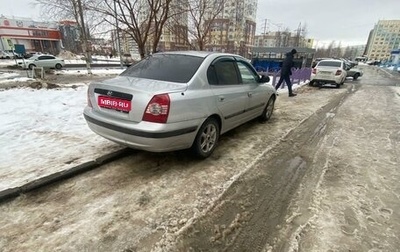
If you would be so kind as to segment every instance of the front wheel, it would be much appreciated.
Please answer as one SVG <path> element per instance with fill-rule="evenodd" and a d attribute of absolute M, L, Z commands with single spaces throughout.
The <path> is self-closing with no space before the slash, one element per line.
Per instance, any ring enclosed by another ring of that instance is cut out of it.
<path fill-rule="evenodd" d="M 274 96 L 271 96 L 267 103 L 267 104 L 259 118 L 261 122 L 265 122 L 269 120 L 270 119 L 272 115 L 274 110 L 274 106 L 275 100 Z"/>
<path fill-rule="evenodd" d="M 355 75 L 354 73 L 353 80 L 357 80 L 360 75 L 357 73 Z"/>
<path fill-rule="evenodd" d="M 33 64 L 31 64 L 27 67 L 31 70 L 35 67 L 37 67 Z"/>
<path fill-rule="evenodd" d="M 191 149 L 194 155 L 199 158 L 204 159 L 210 156 L 216 147 L 219 139 L 220 131 L 219 125 L 216 119 L 210 118 L 203 123 L 198 132 L 195 139 Z"/>
<path fill-rule="evenodd" d="M 62 65 L 58 63 L 55 65 L 56 70 L 57 69 L 61 69 L 62 67 Z"/>

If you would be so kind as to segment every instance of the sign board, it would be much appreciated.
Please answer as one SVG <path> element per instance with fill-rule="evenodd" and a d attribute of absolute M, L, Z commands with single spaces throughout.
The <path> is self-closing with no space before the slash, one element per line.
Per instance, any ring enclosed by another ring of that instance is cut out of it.
<path fill-rule="evenodd" d="M 15 49 L 15 53 L 22 55 L 25 55 L 26 52 L 25 47 L 23 44 L 14 44 Z"/>

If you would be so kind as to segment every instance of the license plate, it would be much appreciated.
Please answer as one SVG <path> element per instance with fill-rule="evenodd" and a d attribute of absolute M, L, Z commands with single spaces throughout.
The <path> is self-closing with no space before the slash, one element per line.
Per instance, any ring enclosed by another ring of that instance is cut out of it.
<path fill-rule="evenodd" d="M 98 105 L 103 108 L 106 108 L 120 111 L 127 112 L 131 111 L 131 101 L 113 97 L 101 96 L 99 96 L 98 99 Z"/>
<path fill-rule="evenodd" d="M 331 72 L 323 71 L 318 72 L 323 75 L 331 75 Z"/>

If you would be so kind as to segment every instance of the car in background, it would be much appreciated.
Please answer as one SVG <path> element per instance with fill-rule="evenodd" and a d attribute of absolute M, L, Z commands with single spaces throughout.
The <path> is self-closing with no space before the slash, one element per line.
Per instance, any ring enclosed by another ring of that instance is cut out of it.
<path fill-rule="evenodd" d="M 313 60 L 312 64 L 312 68 L 314 68 L 318 63 L 319 62 L 322 60 L 330 59 L 332 58 L 317 58 Z"/>
<path fill-rule="evenodd" d="M 220 135 L 240 125 L 256 118 L 266 122 L 273 113 L 276 96 L 275 88 L 269 83 L 270 77 L 259 75 L 251 64 L 244 58 L 238 55 L 222 53 L 199 51 L 183 51 L 181 52 L 162 52 L 153 54 L 133 65 L 128 68 L 116 78 L 90 84 L 88 88 L 88 103 L 83 112 L 86 121 L 90 129 L 99 135 L 118 143 L 136 149 L 154 152 L 165 152 L 186 149 L 190 149 L 194 155 L 200 158 L 206 158 L 211 155 L 217 145 Z"/>
<path fill-rule="evenodd" d="M 65 66 L 65 63 L 63 59 L 55 56 L 46 54 L 47 55 L 41 54 L 43 55 L 36 54 L 29 58 L 22 61 L 19 61 L 18 64 L 19 66 L 25 69 L 32 69 L 35 67 L 42 67 L 48 69 L 54 68 L 57 69 L 63 69 L 61 68 Z"/>
<path fill-rule="evenodd" d="M 121 61 L 124 66 L 128 66 L 128 67 L 135 63 L 134 59 L 133 59 L 131 54 L 127 53 L 123 54 L 121 57 Z"/>
<path fill-rule="evenodd" d="M 338 88 L 343 85 L 346 79 L 347 74 L 346 70 L 347 68 L 345 63 L 343 60 L 335 59 L 326 59 L 318 62 L 312 70 L 309 85 L 312 86 L 316 85 L 321 86 L 328 84 L 330 85 L 334 85 Z"/>
<path fill-rule="evenodd" d="M 354 79 L 352 80 L 356 80 L 360 77 L 363 76 L 363 71 L 360 69 L 354 66 L 353 66 L 346 64 L 346 73 L 347 73 L 346 77 L 350 77 Z"/>
<path fill-rule="evenodd" d="M 0 59 L 14 59 L 15 57 L 16 56 L 12 53 L 4 51 L 0 51 Z"/>

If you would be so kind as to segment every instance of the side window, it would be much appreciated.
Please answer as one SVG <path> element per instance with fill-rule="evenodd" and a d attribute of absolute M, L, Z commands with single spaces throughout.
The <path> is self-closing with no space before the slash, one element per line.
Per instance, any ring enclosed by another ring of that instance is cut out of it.
<path fill-rule="evenodd" d="M 207 74 L 208 80 L 211 85 L 236 85 L 240 83 L 238 74 L 236 70 L 235 63 L 233 60 L 224 59 L 213 63 L 209 68 L 207 72 Z"/>
<path fill-rule="evenodd" d="M 237 62 L 238 67 L 242 80 L 243 84 L 253 84 L 258 82 L 258 76 L 245 64 L 241 62 Z"/>

